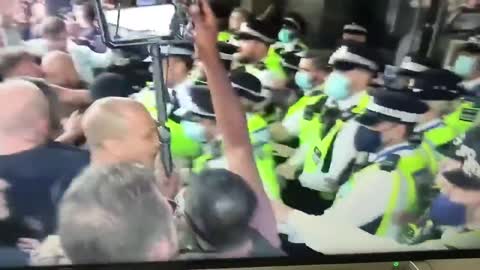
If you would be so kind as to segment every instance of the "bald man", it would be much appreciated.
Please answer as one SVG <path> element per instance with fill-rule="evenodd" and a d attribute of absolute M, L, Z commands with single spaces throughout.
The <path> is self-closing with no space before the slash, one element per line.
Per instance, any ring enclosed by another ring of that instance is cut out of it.
<path fill-rule="evenodd" d="M 154 168 L 155 158 L 158 152 L 160 144 L 157 128 L 155 122 L 142 104 L 128 98 L 112 97 L 101 99 L 96 101 L 86 112 L 83 119 L 82 125 L 91 153 L 92 163 L 101 165 L 118 163 L 119 162 L 138 162 L 149 167 Z"/>
<path fill-rule="evenodd" d="M 45 75 L 45 78 L 49 83 L 69 88 L 76 89 L 82 88 L 83 84 L 75 68 L 74 63 L 72 57 L 68 54 L 64 52 L 58 51 L 54 51 L 49 53 L 42 58 L 42 63 L 41 67 Z"/>
<path fill-rule="evenodd" d="M 29 220 L 35 227 L 37 237 L 45 237 L 55 231 L 57 202 L 74 177 L 89 163 L 89 153 L 80 150 L 49 141 L 50 122 L 48 101 L 39 88 L 32 83 L 21 80 L 9 80 L 0 84 L 0 179 L 4 179 L 9 184 L 10 196 L 9 207 L 14 210 L 13 214 L 21 220 Z"/>

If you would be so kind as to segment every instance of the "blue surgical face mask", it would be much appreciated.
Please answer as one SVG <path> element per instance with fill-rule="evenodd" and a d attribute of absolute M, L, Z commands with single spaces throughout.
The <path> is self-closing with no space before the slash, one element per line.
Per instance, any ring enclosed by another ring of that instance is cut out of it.
<path fill-rule="evenodd" d="M 294 32 L 288 29 L 284 28 L 283 29 L 282 28 L 278 34 L 278 40 L 283 43 L 288 43 L 292 42 L 294 38 Z"/>
<path fill-rule="evenodd" d="M 205 127 L 198 123 L 189 121 L 183 121 L 182 120 L 181 125 L 187 137 L 197 142 L 203 143 L 207 142 L 206 130 Z"/>
<path fill-rule="evenodd" d="M 360 126 L 355 135 L 354 140 L 355 147 L 357 151 L 361 152 L 374 153 L 378 151 L 382 145 L 382 140 L 381 133 L 377 131 L 373 130 L 370 129 L 364 126 Z"/>
<path fill-rule="evenodd" d="M 436 225 L 453 226 L 461 226 L 466 224 L 466 209 L 464 205 L 458 204 L 451 201 L 444 195 L 441 195 L 435 199 L 432 203 L 430 211 L 430 218 Z"/>
<path fill-rule="evenodd" d="M 314 87 L 313 84 L 313 79 L 311 75 L 307 72 L 303 71 L 298 71 L 295 75 L 295 83 L 299 86 L 301 90 L 306 91 L 306 90 L 310 90 Z"/>
<path fill-rule="evenodd" d="M 454 73 L 455 73 L 463 78 L 467 79 L 468 78 L 473 74 L 475 66 L 477 59 L 474 57 L 462 55 L 460 55 L 457 59 L 454 65 L 453 69 Z"/>
<path fill-rule="evenodd" d="M 337 71 L 335 71 L 330 74 L 325 82 L 325 87 L 324 91 L 328 96 L 337 101 L 346 99 L 349 96 L 350 92 L 350 87 L 351 83 L 348 77 L 341 73 Z"/>

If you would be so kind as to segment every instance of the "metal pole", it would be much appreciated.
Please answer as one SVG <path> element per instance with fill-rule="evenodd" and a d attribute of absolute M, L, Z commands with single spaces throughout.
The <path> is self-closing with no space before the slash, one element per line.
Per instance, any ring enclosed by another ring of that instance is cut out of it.
<path fill-rule="evenodd" d="M 170 148 L 170 140 L 171 142 L 170 130 L 166 127 L 166 123 L 168 118 L 166 107 L 168 99 L 168 92 L 164 82 L 163 75 L 163 70 L 161 49 L 159 44 L 152 44 L 150 51 L 152 57 L 153 65 L 153 75 L 154 89 L 156 97 L 157 116 L 159 135 L 161 144 L 160 148 L 161 160 L 165 170 L 166 175 L 169 176 L 172 174 L 173 168 L 173 162 L 171 153 Z"/>

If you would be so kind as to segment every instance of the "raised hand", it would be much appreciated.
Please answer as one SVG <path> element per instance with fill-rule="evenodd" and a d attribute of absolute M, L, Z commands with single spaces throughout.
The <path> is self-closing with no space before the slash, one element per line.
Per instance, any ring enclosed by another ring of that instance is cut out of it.
<path fill-rule="evenodd" d="M 194 37 L 197 51 L 201 60 L 205 63 L 214 60 L 218 60 L 218 51 L 215 45 L 217 41 L 218 31 L 217 21 L 215 16 L 207 0 L 198 0 L 198 4 L 190 6 L 189 10 L 191 15 L 194 26 Z"/>

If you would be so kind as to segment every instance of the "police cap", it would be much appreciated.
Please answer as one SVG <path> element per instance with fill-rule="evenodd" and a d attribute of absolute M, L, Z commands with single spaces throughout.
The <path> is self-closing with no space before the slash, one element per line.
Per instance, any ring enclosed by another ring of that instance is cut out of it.
<path fill-rule="evenodd" d="M 421 72 L 434 68 L 438 67 L 437 66 L 431 59 L 415 54 L 409 54 L 403 58 L 398 71 L 399 75 L 409 76 L 413 77 L 417 75 Z"/>
<path fill-rule="evenodd" d="M 229 61 L 233 61 L 234 57 L 232 56 L 239 51 L 239 47 L 229 43 L 223 42 L 218 42 L 217 45 L 217 47 L 220 53 L 220 57 L 222 60 Z"/>
<path fill-rule="evenodd" d="M 283 55 L 282 56 L 282 66 L 290 71 L 291 71 L 295 72 L 299 70 L 299 64 L 302 57 L 295 53 L 287 53 Z"/>
<path fill-rule="evenodd" d="M 210 92 L 208 87 L 204 85 L 194 85 L 190 87 L 190 96 L 192 101 L 192 105 L 190 111 L 193 115 L 201 118 L 215 120 L 215 114 Z"/>
<path fill-rule="evenodd" d="M 368 35 L 368 30 L 364 27 L 355 23 L 351 23 L 344 26 L 343 30 L 343 34 L 360 35 Z"/>
<path fill-rule="evenodd" d="M 263 89 L 261 81 L 255 76 L 249 73 L 240 71 L 233 71 L 230 76 L 231 83 L 238 96 L 245 98 L 253 102 L 262 102 L 265 100 L 265 96 L 262 92 Z"/>
<path fill-rule="evenodd" d="M 439 152 L 451 158 L 462 162 L 462 165 L 460 169 L 444 172 L 443 175 L 447 181 L 461 188 L 469 190 L 480 190 L 480 127 L 475 127 L 465 134 L 457 138 L 451 143 L 441 146 L 437 149 Z"/>
<path fill-rule="evenodd" d="M 293 12 L 288 13 L 283 19 L 284 26 L 295 30 L 300 33 L 304 33 L 306 27 L 306 23 L 305 21 L 300 14 Z"/>
<path fill-rule="evenodd" d="M 276 38 L 278 33 L 278 27 L 275 27 L 272 23 L 265 20 L 254 19 L 242 24 L 239 31 L 237 35 L 239 40 L 257 40 L 263 42 L 267 44 L 272 44 L 276 42 Z"/>
<path fill-rule="evenodd" d="M 459 98 L 463 94 L 464 90 L 461 85 L 462 79 L 461 77 L 450 71 L 443 69 L 432 69 L 419 73 L 417 77 L 411 80 L 408 90 L 412 94 L 422 100 L 428 101 L 449 100 L 453 100 Z"/>
<path fill-rule="evenodd" d="M 355 43 L 346 43 L 338 48 L 331 56 L 329 60 L 329 65 L 332 65 L 334 69 L 346 71 L 358 68 L 367 70 L 373 72 L 378 72 L 381 68 L 379 62 L 378 56 L 375 51 L 369 48 L 363 44 Z"/>
<path fill-rule="evenodd" d="M 382 122 L 393 122 L 411 125 L 415 125 L 419 120 L 422 115 L 428 111 L 428 106 L 423 102 L 417 98 L 407 93 L 389 90 L 385 88 L 381 88 L 375 90 L 370 93 L 373 97 L 373 101 L 367 107 L 367 111 L 355 119 L 361 124 L 367 126 L 374 126 Z"/>

